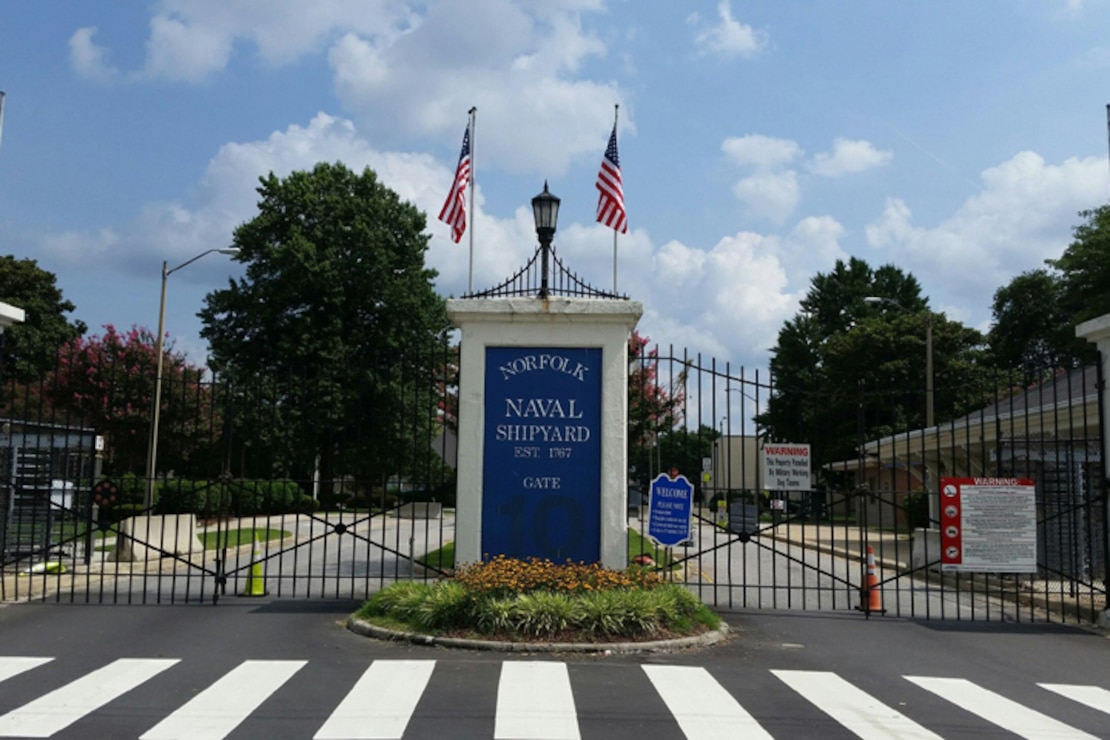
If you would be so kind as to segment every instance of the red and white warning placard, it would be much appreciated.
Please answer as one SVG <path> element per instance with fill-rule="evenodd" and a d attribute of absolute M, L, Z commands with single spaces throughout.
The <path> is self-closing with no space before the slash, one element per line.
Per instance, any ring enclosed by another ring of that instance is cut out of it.
<path fill-rule="evenodd" d="M 940 501 L 941 539 L 941 568 L 946 571 L 1033 573 L 1037 570 L 1037 530 L 1034 480 L 1014 478 L 942 478 Z"/>

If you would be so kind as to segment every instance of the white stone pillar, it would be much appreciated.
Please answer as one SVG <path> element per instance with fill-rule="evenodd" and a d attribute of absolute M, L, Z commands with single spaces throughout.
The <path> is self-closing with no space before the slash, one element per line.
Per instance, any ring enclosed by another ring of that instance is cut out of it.
<path fill-rule="evenodd" d="M 461 333 L 455 558 L 457 563 L 476 562 L 488 553 L 483 547 L 483 492 L 485 444 L 494 438 L 494 430 L 486 430 L 485 394 L 487 378 L 487 351 L 491 348 L 534 348 L 554 357 L 560 349 L 601 349 L 600 453 L 600 497 L 598 501 L 600 528 L 600 560 L 605 567 L 623 569 L 627 564 L 627 428 L 628 338 L 643 311 L 642 303 L 623 299 L 558 298 L 525 298 L 453 299 L 448 301 L 448 316 Z M 528 490 L 527 496 L 550 495 L 544 491 Z M 544 456 L 552 451 L 541 445 Z M 534 379 L 542 384 L 542 373 Z"/>
<path fill-rule="evenodd" d="M 1076 336 L 1096 344 L 1098 349 L 1103 381 L 1110 378 L 1110 314 L 1103 315 L 1079 324 L 1076 328 Z M 1108 396 L 1104 391 L 1101 395 L 1100 424 L 1103 443 L 1102 456 L 1102 469 L 1104 474 L 1110 462 L 1110 431 L 1103 426 L 1110 422 L 1110 409 L 1106 409 Z M 1099 626 L 1106 628 L 1110 627 L 1110 605 L 1099 617 L 1098 622 Z M 1104 578 L 1104 587 L 1110 580 L 1110 574 Z M 1103 563 L 1104 568 L 1110 569 L 1110 563 Z M 1104 525 L 1103 536 L 1107 534 Z"/>

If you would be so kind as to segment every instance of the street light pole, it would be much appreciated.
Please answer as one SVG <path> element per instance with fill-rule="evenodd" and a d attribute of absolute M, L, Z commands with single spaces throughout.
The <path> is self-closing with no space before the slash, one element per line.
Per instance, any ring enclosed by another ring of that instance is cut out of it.
<path fill-rule="evenodd" d="M 163 372 L 164 332 L 167 283 L 169 275 L 212 253 L 235 255 L 240 251 L 238 247 L 225 247 L 206 250 L 172 269 L 168 268 L 168 261 L 163 261 L 158 326 L 155 345 L 156 357 L 156 370 L 152 418 L 148 448 L 146 474 L 147 484 L 144 499 L 144 508 L 148 514 L 153 505 L 153 499 L 157 454 Z"/>

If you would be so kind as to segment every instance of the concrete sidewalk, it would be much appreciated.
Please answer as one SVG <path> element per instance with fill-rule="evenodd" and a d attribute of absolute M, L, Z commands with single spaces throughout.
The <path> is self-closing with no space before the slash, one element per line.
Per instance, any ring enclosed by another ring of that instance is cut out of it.
<path fill-rule="evenodd" d="M 794 544 L 865 564 L 868 546 L 872 549 L 877 566 L 904 570 L 913 567 L 913 536 L 911 532 L 867 529 L 852 525 L 793 523 L 783 523 L 776 526 L 767 523 L 757 536 Z M 939 548 L 930 547 L 930 560 L 938 560 L 940 555 Z"/>

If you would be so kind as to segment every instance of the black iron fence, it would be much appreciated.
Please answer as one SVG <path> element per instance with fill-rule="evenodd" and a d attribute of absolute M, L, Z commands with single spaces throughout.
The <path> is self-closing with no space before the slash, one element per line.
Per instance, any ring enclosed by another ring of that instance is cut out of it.
<path fill-rule="evenodd" d="M 927 425 L 926 389 L 848 384 L 836 388 L 778 387 L 766 376 L 673 350 L 634 346 L 630 364 L 630 513 L 633 528 L 648 535 L 651 519 L 646 496 L 653 477 L 673 470 L 694 483 L 697 508 L 689 542 L 665 552 L 644 543 L 640 554 L 695 590 L 707 603 L 721 608 L 846 609 L 929 618 L 1094 621 L 1107 607 L 1108 513 L 1100 411 L 1102 382 L 1097 366 L 1014 373 L 988 371 L 931 388 L 936 418 Z M 968 515 L 966 532 L 945 517 L 941 483 L 953 479 L 1015 495 L 987 515 Z M 965 536 L 969 562 L 954 562 L 949 550 Z M 997 567 L 971 560 L 984 554 L 998 559 Z M 790 466 L 805 466 L 805 476 L 792 475 Z"/>
<path fill-rule="evenodd" d="M 845 609 L 932 618 L 1090 621 L 1106 609 L 1108 529 L 1101 418 L 1102 382 L 1095 367 L 1022 374 L 992 373 L 932 388 L 936 418 L 927 425 L 924 389 L 846 384 L 833 388 L 779 387 L 765 374 L 643 343 L 630 342 L 628 415 L 629 521 L 632 558 L 689 585 L 706 603 L 719 608 Z M 435 578 L 453 564 L 458 353 L 447 343 L 369 367 L 360 387 L 335 387 L 312 373 L 242 382 L 172 374 L 163 388 L 158 465 L 152 478 L 145 477 L 153 396 L 153 367 L 114 365 L 83 373 L 84 385 L 60 372 L 31 384 L 10 381 L 0 399 L 0 599 L 145 603 L 212 602 L 222 598 L 261 595 L 360 599 L 395 580 Z M 1021 571 L 945 568 L 941 481 L 947 479 L 1033 481 L 1032 500 L 1011 523 L 1034 543 L 1012 551 L 1035 562 Z M 695 485 L 696 512 L 689 541 L 671 549 L 651 546 L 650 481 L 672 471 Z"/>
<path fill-rule="evenodd" d="M 380 366 L 368 367 L 359 387 L 334 387 L 312 372 L 239 384 L 188 373 L 169 377 L 163 386 L 156 475 L 145 477 L 153 397 L 152 368 L 120 363 L 92 368 L 78 380 L 59 371 L 32 384 L 11 382 L 5 389 L 0 529 L 0 599 L 146 603 L 211 602 L 225 596 L 256 595 L 363 598 L 387 582 L 407 578 L 433 578 L 448 565 L 453 529 L 457 352 L 445 342 L 426 351 L 405 353 Z"/>

